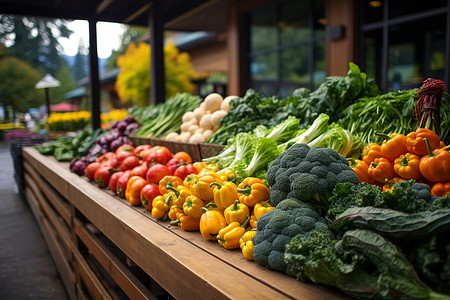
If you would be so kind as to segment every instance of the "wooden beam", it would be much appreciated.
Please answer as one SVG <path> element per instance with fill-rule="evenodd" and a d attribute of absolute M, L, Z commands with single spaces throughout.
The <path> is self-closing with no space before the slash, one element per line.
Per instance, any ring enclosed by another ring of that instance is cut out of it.
<path fill-rule="evenodd" d="M 89 51 L 90 73 L 90 102 L 92 123 L 92 127 L 94 130 L 100 128 L 101 124 L 100 119 L 100 87 L 99 74 L 98 63 L 97 40 L 97 33 L 96 28 L 97 20 L 94 18 L 89 18 Z"/>
<path fill-rule="evenodd" d="M 162 0 L 154 0 L 149 10 L 149 23 L 150 35 L 151 57 L 151 93 L 150 104 L 164 103 L 165 99 L 165 80 L 164 57 L 164 46 L 163 27 L 162 4 Z"/>

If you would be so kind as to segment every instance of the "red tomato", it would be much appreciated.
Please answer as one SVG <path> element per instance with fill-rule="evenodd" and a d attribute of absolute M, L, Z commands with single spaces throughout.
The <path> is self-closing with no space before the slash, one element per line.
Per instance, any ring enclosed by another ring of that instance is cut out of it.
<path fill-rule="evenodd" d="M 150 149 L 151 151 L 146 158 L 147 165 L 151 165 L 152 162 L 154 162 L 162 164 L 166 164 L 172 157 L 173 156 L 169 149 L 163 146 L 156 146 Z"/>
<path fill-rule="evenodd" d="M 121 164 L 119 168 L 121 171 L 130 170 L 140 165 L 141 163 L 141 161 L 137 156 L 133 155 L 134 156 L 129 156 L 124 159 Z"/>
<path fill-rule="evenodd" d="M 192 164 L 188 164 L 186 163 L 178 166 L 174 172 L 174 174 L 172 175 L 179 177 L 183 180 L 190 174 L 198 174 L 197 170 Z"/>
<path fill-rule="evenodd" d="M 119 161 L 123 161 L 126 157 L 134 155 L 134 146 L 133 146 L 129 144 L 123 144 L 123 145 L 117 148 L 115 152 L 116 156 Z"/>
<path fill-rule="evenodd" d="M 115 194 L 117 193 L 117 184 L 118 180 L 123 173 L 124 172 L 119 171 L 112 174 L 109 180 L 109 184 L 108 185 L 111 191 Z"/>
<path fill-rule="evenodd" d="M 182 159 L 183 160 L 189 163 L 190 164 L 192 164 L 192 159 L 190 155 L 186 152 L 182 151 L 178 151 L 180 152 L 175 153 L 173 157 L 176 158 Z"/>
<path fill-rule="evenodd" d="M 149 168 L 148 167 L 146 163 L 142 163 L 140 166 L 134 167 L 135 168 L 131 169 L 130 176 L 139 176 L 145 179 L 146 179 L 146 175 Z"/>
<path fill-rule="evenodd" d="M 143 145 L 140 145 L 135 148 L 134 151 L 135 154 L 139 154 L 144 150 L 151 149 L 152 147 L 151 145 L 147 144 Z"/>
<path fill-rule="evenodd" d="M 94 175 L 94 180 L 100 188 L 106 188 L 108 185 L 111 174 L 112 174 L 111 167 L 110 165 L 102 164 L 97 170 Z"/>
<path fill-rule="evenodd" d="M 146 176 L 146 178 L 149 183 L 153 183 L 158 184 L 160 180 L 166 176 L 167 176 L 171 175 L 170 171 L 166 165 L 160 164 L 155 164 L 148 169 Z"/>
<path fill-rule="evenodd" d="M 166 165 L 169 169 L 171 173 L 172 176 L 177 167 L 179 165 L 186 162 L 182 159 L 176 158 L 171 158 L 166 164 Z"/>
<path fill-rule="evenodd" d="M 93 162 L 88 165 L 85 170 L 85 174 L 90 180 L 94 180 L 94 175 L 98 168 L 100 167 L 101 163 L 97 162 Z"/>
<path fill-rule="evenodd" d="M 111 161 L 114 156 L 114 153 L 112 152 L 108 152 L 104 154 L 99 157 L 98 157 L 96 161 L 101 163 L 105 163 L 106 162 Z"/>
<path fill-rule="evenodd" d="M 123 173 L 119 178 L 117 182 L 117 195 L 120 197 L 125 198 L 125 193 L 128 180 L 130 176 L 130 170 L 126 170 L 128 171 L 124 171 Z"/>
<path fill-rule="evenodd" d="M 161 194 L 159 190 L 158 185 L 151 183 L 148 184 L 142 188 L 141 193 L 141 201 L 143 206 L 149 211 L 151 211 L 152 207 L 152 202 L 155 197 Z"/>

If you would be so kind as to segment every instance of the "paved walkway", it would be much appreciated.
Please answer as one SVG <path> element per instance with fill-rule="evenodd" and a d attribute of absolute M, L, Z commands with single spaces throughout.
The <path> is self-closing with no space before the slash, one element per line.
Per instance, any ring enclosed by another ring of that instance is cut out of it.
<path fill-rule="evenodd" d="M 0 262 L 0 299 L 4 300 L 37 299 L 63 300 L 68 299 L 63 285 L 40 230 L 31 211 L 25 202 L 20 198 L 14 176 L 14 171 L 12 159 L 8 145 L 0 141 Z"/>

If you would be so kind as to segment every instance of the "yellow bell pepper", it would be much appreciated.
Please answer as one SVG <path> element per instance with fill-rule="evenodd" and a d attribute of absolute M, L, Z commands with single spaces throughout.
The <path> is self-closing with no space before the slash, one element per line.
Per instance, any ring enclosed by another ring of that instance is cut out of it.
<path fill-rule="evenodd" d="M 238 187 L 239 199 L 240 202 L 245 204 L 250 207 L 254 207 L 256 203 L 268 200 L 270 195 L 270 191 L 269 190 L 262 180 L 253 177 L 249 177 L 244 179 L 244 181 L 240 183 Z"/>
<path fill-rule="evenodd" d="M 183 205 L 183 209 L 184 213 L 185 214 L 193 218 L 200 218 L 203 213 L 205 212 L 200 209 L 205 205 L 204 201 L 199 198 L 199 197 L 193 195 L 189 195 L 186 199 Z"/>
<path fill-rule="evenodd" d="M 183 182 L 183 184 L 186 188 L 191 189 L 192 185 L 194 182 L 197 176 L 196 174 L 190 174 L 186 176 Z"/>
<path fill-rule="evenodd" d="M 220 230 L 217 236 L 218 243 L 226 249 L 235 249 L 240 247 L 239 243 L 240 239 L 245 232 L 247 230 L 245 229 L 249 221 L 250 217 L 251 216 L 248 216 L 245 222 L 241 225 L 240 223 L 236 222 L 232 222 L 226 227 Z"/>
<path fill-rule="evenodd" d="M 257 221 L 254 211 L 253 211 L 250 217 L 249 224 L 252 228 L 256 228 L 257 224 Z"/>
<path fill-rule="evenodd" d="M 191 187 L 192 193 L 197 196 L 203 200 L 207 202 L 212 201 L 214 197 L 213 192 L 214 187 L 209 186 L 213 182 L 217 182 L 222 183 L 222 181 L 217 173 L 211 170 L 205 169 L 197 175 L 196 178 L 193 179 L 194 181 Z"/>
<path fill-rule="evenodd" d="M 222 184 L 217 182 L 212 182 L 209 186 L 214 188 L 213 190 L 214 202 L 217 206 L 218 208 L 223 210 L 234 203 L 234 201 L 238 199 L 238 197 L 237 186 L 232 182 L 226 181 Z"/>
<path fill-rule="evenodd" d="M 174 199 L 173 200 L 173 205 L 177 206 L 182 207 L 185 201 L 188 196 L 192 195 L 191 191 L 187 188 L 185 186 L 181 186 L 181 185 L 175 188 L 170 186 L 166 188 L 169 190 L 169 195 L 172 195 Z"/>
<path fill-rule="evenodd" d="M 157 219 L 167 220 L 168 214 L 168 212 L 171 206 L 173 198 L 172 195 L 164 194 L 165 195 L 160 195 L 154 198 L 152 202 L 152 208 L 151 212 L 152 216 L 156 218 Z"/>
<path fill-rule="evenodd" d="M 172 221 L 173 221 L 177 220 L 180 214 L 183 213 L 183 208 L 178 206 L 172 205 L 169 210 L 168 214 L 168 218 Z"/>
<path fill-rule="evenodd" d="M 202 207 L 202 209 L 205 213 L 200 217 L 200 221 L 199 228 L 202 235 L 205 239 L 210 240 L 217 240 L 216 237 L 219 231 L 227 226 L 225 219 L 221 212 L 217 210 L 217 206 L 213 203 L 207 203 L 206 207 Z"/>
<path fill-rule="evenodd" d="M 246 219 L 250 217 L 250 214 L 248 206 L 242 203 L 241 203 L 237 200 L 235 200 L 234 204 L 231 205 L 226 208 L 224 212 L 224 216 L 227 223 L 228 224 L 232 223 L 233 222 L 238 222 L 239 224 L 243 224 L 246 220 Z"/>
<path fill-rule="evenodd" d="M 250 231 L 246 231 L 242 236 L 239 241 L 240 247 L 242 251 L 243 256 L 248 260 L 253 260 L 253 253 L 254 245 L 252 241 L 252 237 L 256 235 L 256 230 L 252 230 Z"/>
<path fill-rule="evenodd" d="M 203 168 L 202 172 L 204 170 L 210 170 L 214 172 L 217 172 L 221 169 L 215 164 L 210 163 L 212 164 L 208 164 Z"/>
<path fill-rule="evenodd" d="M 219 175 L 223 182 L 228 181 L 235 182 L 236 178 L 235 177 L 234 171 L 230 168 L 226 168 L 217 172 L 218 176 Z"/>
<path fill-rule="evenodd" d="M 262 201 L 260 202 L 255 204 L 254 209 L 254 213 L 257 221 L 258 218 L 259 220 L 259 217 L 268 212 L 276 208 L 266 201 Z"/>

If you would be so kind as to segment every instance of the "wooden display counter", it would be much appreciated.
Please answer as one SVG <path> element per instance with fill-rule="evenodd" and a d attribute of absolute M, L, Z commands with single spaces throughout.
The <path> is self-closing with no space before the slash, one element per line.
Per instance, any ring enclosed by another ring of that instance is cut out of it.
<path fill-rule="evenodd" d="M 253 262 L 245 260 L 239 250 L 225 250 L 216 243 L 204 239 L 199 232 L 185 232 L 180 227 L 168 228 L 168 222 L 155 220 L 143 207 L 132 207 L 126 200 L 116 197 L 109 191 L 100 189 L 85 178 L 70 172 L 67 163 L 59 163 L 51 157 L 42 156 L 34 148 L 23 148 L 25 187 L 27 200 L 39 224 L 60 273 L 69 296 L 74 299 L 226 299 L 346 299 L 339 291 L 312 284 L 304 284 L 282 273 L 268 270 Z"/>

